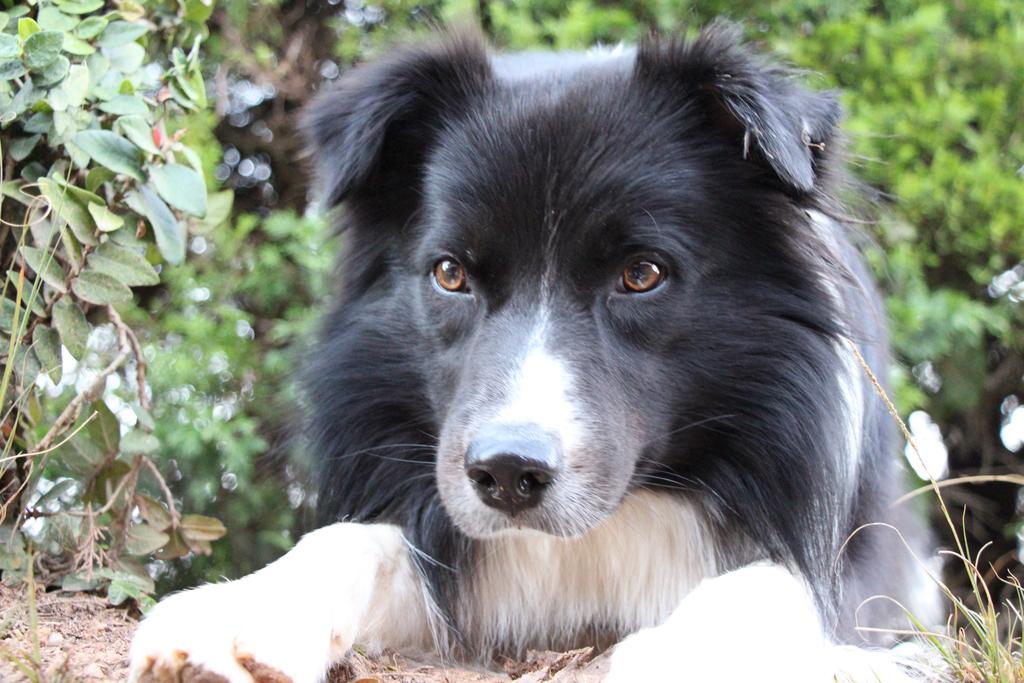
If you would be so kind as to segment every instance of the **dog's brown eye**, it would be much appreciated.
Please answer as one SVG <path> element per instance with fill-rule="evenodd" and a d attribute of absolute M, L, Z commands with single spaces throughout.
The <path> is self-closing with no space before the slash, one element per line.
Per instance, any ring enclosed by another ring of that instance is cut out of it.
<path fill-rule="evenodd" d="M 435 281 L 439 287 L 446 291 L 453 292 L 461 292 L 466 290 L 466 281 L 467 279 L 464 267 L 453 259 L 446 258 L 437 262 L 434 267 L 433 274 Z"/>
<path fill-rule="evenodd" d="M 656 263 L 645 260 L 638 260 L 628 265 L 624 270 L 622 276 L 622 283 L 627 291 L 640 293 L 649 291 L 660 285 L 664 278 L 663 271 Z"/>

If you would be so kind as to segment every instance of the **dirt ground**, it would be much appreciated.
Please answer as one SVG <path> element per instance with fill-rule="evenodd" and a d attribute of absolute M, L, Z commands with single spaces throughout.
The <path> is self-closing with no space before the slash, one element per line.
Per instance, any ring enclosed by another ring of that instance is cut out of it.
<path fill-rule="evenodd" d="M 41 662 L 34 661 L 27 597 L 23 589 L 13 589 L 0 585 L 0 681 L 11 683 L 38 681 L 45 683 L 100 683 L 126 680 L 128 647 L 137 622 L 126 610 L 109 606 L 104 599 L 87 594 L 54 592 L 37 594 L 37 629 Z M 439 667 L 392 654 L 374 660 L 354 653 L 349 661 L 332 672 L 329 683 L 495 683 L 514 680 L 520 683 L 598 683 L 607 667 L 607 658 L 593 655 L 589 648 L 565 653 L 531 653 L 524 662 L 507 662 L 504 672 L 482 672 Z M 284 683 L 281 679 L 268 676 L 265 683 Z"/>
<path fill-rule="evenodd" d="M 125 657 L 136 622 L 122 609 L 109 607 L 104 599 L 92 595 L 54 592 L 38 594 L 37 608 L 38 620 L 37 631 L 40 648 L 42 676 L 47 681 L 124 681 L 127 676 Z M 33 670 L 33 644 L 25 589 L 0 586 L 0 680 L 13 682 L 31 680 L 21 672 L 14 662 Z"/>

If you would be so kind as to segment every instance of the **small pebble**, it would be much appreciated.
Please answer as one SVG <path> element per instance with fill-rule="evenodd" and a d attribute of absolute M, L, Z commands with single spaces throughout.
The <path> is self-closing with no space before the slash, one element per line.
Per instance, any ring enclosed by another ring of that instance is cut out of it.
<path fill-rule="evenodd" d="M 63 643 L 64 639 L 60 633 L 55 631 L 50 634 L 47 638 L 45 642 L 46 646 L 54 647 L 58 647 Z"/>
<path fill-rule="evenodd" d="M 107 675 L 102 667 L 97 663 L 93 662 L 84 668 L 83 673 L 84 677 L 89 678 L 103 678 Z"/>

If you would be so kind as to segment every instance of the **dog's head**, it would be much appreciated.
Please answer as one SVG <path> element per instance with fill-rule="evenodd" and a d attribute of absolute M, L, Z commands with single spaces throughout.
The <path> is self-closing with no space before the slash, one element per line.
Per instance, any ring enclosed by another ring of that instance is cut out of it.
<path fill-rule="evenodd" d="M 383 309 L 407 322 L 408 336 L 392 339 L 414 358 L 436 429 L 436 483 L 446 509 L 459 528 L 475 538 L 527 527 L 558 535 L 580 535 L 613 511 L 632 486 L 697 487 L 702 459 L 725 457 L 717 440 L 743 427 L 713 425 L 751 412 L 765 387 L 778 379 L 763 369 L 765 359 L 799 330 L 827 325 L 807 301 L 821 292 L 792 246 L 794 226 L 807 223 L 803 209 L 818 203 L 839 108 L 831 96 L 810 93 L 739 45 L 735 29 L 717 25 L 689 44 L 649 40 L 633 52 L 564 57 L 549 70 L 541 57 L 491 58 L 476 40 L 457 38 L 402 52 L 354 70 L 311 108 L 307 122 L 328 204 L 345 201 L 350 229 L 348 297 L 387 300 Z"/>

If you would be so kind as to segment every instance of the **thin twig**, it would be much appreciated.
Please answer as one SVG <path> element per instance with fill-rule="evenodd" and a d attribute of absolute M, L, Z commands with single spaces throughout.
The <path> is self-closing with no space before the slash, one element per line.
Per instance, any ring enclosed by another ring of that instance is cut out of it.
<path fill-rule="evenodd" d="M 981 475 L 968 475 L 946 479 L 933 484 L 928 484 L 908 492 L 894 501 L 893 505 L 899 505 L 925 492 L 932 491 L 936 488 L 943 488 L 955 485 L 975 483 L 989 483 L 993 482 L 1008 483 L 1024 486 L 1024 475 L 991 475 L 983 474 Z"/>
<path fill-rule="evenodd" d="M 177 526 L 180 520 L 180 516 L 175 506 L 173 496 L 164 478 L 155 464 L 151 459 L 145 456 L 140 456 L 143 464 L 147 466 L 153 474 L 166 500 L 169 513 L 172 518 L 172 526 Z"/>
<path fill-rule="evenodd" d="M 146 391 L 146 373 L 147 365 L 137 336 L 132 328 L 125 325 L 124 327 L 135 357 L 136 363 L 136 377 L 138 397 L 141 407 L 147 411 L 151 411 L 151 402 Z"/>
<path fill-rule="evenodd" d="M 100 515 L 110 511 L 123 491 L 127 488 L 134 488 L 134 486 L 128 487 L 129 480 L 133 482 L 137 479 L 140 467 L 139 461 L 137 457 L 131 468 L 118 483 L 103 506 L 93 512 L 90 507 L 87 511 L 79 512 L 71 510 L 63 512 L 70 516 L 83 517 Z M 134 496 L 133 492 L 130 497 Z"/>
<path fill-rule="evenodd" d="M 954 533 L 954 538 L 957 548 L 961 555 L 965 555 L 964 545 L 957 534 L 950 514 L 937 482 L 926 465 L 913 437 L 892 401 L 857 346 L 852 340 L 847 338 L 847 343 L 856 359 L 869 379 L 876 393 L 882 400 L 888 411 L 899 427 L 904 437 L 921 464 L 929 480 L 928 488 L 934 491 L 941 510 Z"/>
<path fill-rule="evenodd" d="M 74 431 L 59 442 L 41 451 L 30 451 L 9 456 L 0 459 L 0 463 L 16 460 L 20 458 L 30 458 L 49 453 L 59 448 L 67 443 L 84 428 L 96 417 L 97 413 L 93 412 L 83 423 L 74 429 Z"/>

